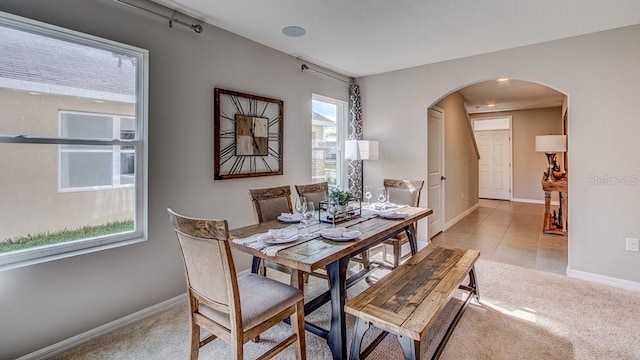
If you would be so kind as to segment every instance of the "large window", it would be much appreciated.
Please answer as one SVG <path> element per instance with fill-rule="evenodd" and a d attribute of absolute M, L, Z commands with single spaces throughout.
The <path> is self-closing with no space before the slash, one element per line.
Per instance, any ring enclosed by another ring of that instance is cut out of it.
<path fill-rule="evenodd" d="M 6 269 L 144 240 L 147 232 L 146 162 L 146 108 L 148 54 L 145 50 L 41 23 L 4 13 L 0 13 L 0 120 L 0 200 L 0 269 Z"/>
<path fill-rule="evenodd" d="M 338 100 L 318 95 L 313 95 L 312 100 L 312 180 L 315 183 L 327 181 L 331 187 L 340 187 L 344 188 L 346 181 L 343 170 L 343 145 L 346 138 L 347 124 L 347 106 L 345 102 Z"/>

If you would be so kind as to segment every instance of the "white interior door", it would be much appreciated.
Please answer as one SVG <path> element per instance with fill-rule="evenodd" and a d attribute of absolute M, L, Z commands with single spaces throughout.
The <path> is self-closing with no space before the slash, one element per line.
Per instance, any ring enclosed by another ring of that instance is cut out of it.
<path fill-rule="evenodd" d="M 510 200 L 510 161 L 511 155 L 510 134 L 510 130 L 495 130 L 491 131 L 475 131 L 476 139 L 480 153 L 479 170 L 479 197 L 484 198 Z"/>
<path fill-rule="evenodd" d="M 444 112 L 439 109 L 428 109 L 428 207 L 433 210 L 433 214 L 428 217 L 428 224 L 429 238 L 431 238 L 439 233 L 443 230 L 444 214 L 444 182 L 446 179 L 444 175 Z"/>

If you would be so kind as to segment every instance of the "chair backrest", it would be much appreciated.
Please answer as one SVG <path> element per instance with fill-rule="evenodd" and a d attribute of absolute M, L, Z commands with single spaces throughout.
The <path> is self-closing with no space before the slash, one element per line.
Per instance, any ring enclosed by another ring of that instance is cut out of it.
<path fill-rule="evenodd" d="M 295 185 L 296 191 L 298 194 L 298 196 L 303 196 L 306 198 L 307 202 L 312 201 L 317 209 L 319 201 L 326 201 L 328 198 L 328 182 L 322 182 L 318 183 L 303 185 Z"/>
<path fill-rule="evenodd" d="M 390 202 L 401 205 L 418 206 L 420 199 L 421 191 L 425 181 L 398 180 L 392 179 L 384 179 L 384 186 L 387 190 Z"/>
<path fill-rule="evenodd" d="M 284 186 L 261 189 L 254 189 L 248 190 L 258 218 L 259 223 L 276 219 L 282 213 L 292 213 L 291 193 L 290 186 Z"/>
<path fill-rule="evenodd" d="M 167 209 L 176 233 L 183 261 L 187 286 L 190 293 L 208 306 L 216 310 L 235 316 L 239 310 L 239 299 L 236 273 L 229 243 L 228 224 L 226 220 L 215 220 L 191 218 L 178 214 L 171 209 Z"/>

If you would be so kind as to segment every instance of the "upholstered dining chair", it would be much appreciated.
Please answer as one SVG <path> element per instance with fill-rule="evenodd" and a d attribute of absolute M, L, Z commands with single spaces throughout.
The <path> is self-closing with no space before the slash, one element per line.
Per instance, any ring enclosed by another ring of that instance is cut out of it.
<path fill-rule="evenodd" d="M 237 276 L 229 242 L 228 224 L 226 220 L 201 219 L 188 217 L 178 214 L 171 209 L 167 209 L 176 233 L 183 261 L 188 292 L 191 327 L 191 360 L 198 359 L 199 349 L 217 337 L 229 344 L 233 359 L 243 359 L 243 345 L 250 340 L 255 339 L 266 330 L 290 317 L 292 334 L 259 357 L 259 359 L 268 359 L 294 343 L 296 359 L 306 359 L 304 319 L 304 297 L 302 291 L 277 281 L 253 273 Z M 212 334 L 200 341 L 201 328 L 206 330 Z"/>
<path fill-rule="evenodd" d="M 250 189 L 249 192 L 259 223 L 274 220 L 282 213 L 292 213 L 291 191 L 289 185 L 276 187 L 259 189 Z"/>
<path fill-rule="evenodd" d="M 295 185 L 296 193 L 297 191 L 298 196 L 304 196 L 307 201 L 312 201 L 317 207 L 320 201 L 325 201 L 328 199 L 329 189 L 327 182 L 323 182 L 319 183 L 310 184 L 302 185 Z"/>
<path fill-rule="evenodd" d="M 420 180 L 418 181 L 406 180 L 384 179 L 383 184 L 386 190 L 390 202 L 400 205 L 418 206 L 420 199 L 421 191 L 424 185 L 424 181 Z M 393 250 L 392 268 L 396 268 L 404 258 L 409 256 L 402 256 L 402 246 L 408 242 L 408 238 L 405 232 L 401 232 L 393 238 L 388 239 L 384 241 L 382 247 L 383 259 L 387 263 L 387 245 L 391 246 Z M 417 223 L 414 224 L 417 231 Z"/>

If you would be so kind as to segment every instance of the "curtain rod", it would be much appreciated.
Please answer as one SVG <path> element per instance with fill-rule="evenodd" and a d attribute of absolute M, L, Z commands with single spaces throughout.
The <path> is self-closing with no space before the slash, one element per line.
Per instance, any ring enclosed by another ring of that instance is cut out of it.
<path fill-rule="evenodd" d="M 352 85 L 353 81 L 347 81 L 338 77 L 335 76 L 328 73 L 322 72 L 322 71 L 311 68 L 306 64 L 302 64 L 301 67 L 301 72 L 307 71 L 311 71 L 328 77 L 332 78 L 336 80 L 350 85 L 351 83 Z"/>
<path fill-rule="evenodd" d="M 120 4 L 128 6 L 132 8 L 144 11 L 155 15 L 163 18 L 169 20 L 169 26 L 172 27 L 173 23 L 176 23 L 188 27 L 192 29 L 197 33 L 202 33 L 203 27 L 199 24 L 191 24 L 183 21 L 175 17 L 176 14 L 182 14 L 174 10 L 174 16 L 170 17 L 163 14 L 142 6 L 131 3 L 124 0 L 112 0 Z"/>

